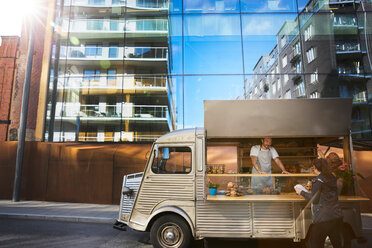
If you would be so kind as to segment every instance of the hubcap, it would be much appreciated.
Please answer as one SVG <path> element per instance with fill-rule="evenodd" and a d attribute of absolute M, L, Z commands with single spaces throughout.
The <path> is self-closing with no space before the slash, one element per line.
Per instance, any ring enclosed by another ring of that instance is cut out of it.
<path fill-rule="evenodd" d="M 177 224 L 168 222 L 170 223 L 164 223 L 158 230 L 158 240 L 162 247 L 170 248 L 174 248 L 178 247 L 182 244 L 183 240 L 183 233 L 181 229 Z"/>

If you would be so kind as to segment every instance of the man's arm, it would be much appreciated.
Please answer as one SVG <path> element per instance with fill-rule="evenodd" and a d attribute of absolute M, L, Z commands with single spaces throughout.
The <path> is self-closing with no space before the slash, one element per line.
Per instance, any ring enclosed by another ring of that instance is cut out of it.
<path fill-rule="evenodd" d="M 288 170 L 287 172 L 284 166 L 279 158 L 280 157 L 275 157 L 277 158 L 274 158 L 275 163 L 277 164 L 282 171 L 283 174 L 289 174 Z"/>
<path fill-rule="evenodd" d="M 258 158 L 257 160 L 257 156 L 251 156 L 252 163 L 254 167 L 260 174 L 264 174 L 264 173 L 261 169 L 257 162 Z"/>

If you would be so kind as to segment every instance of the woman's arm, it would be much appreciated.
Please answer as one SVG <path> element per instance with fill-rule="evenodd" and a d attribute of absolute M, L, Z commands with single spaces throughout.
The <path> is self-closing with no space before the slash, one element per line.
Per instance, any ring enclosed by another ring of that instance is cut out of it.
<path fill-rule="evenodd" d="M 318 192 L 320 191 L 321 186 L 321 182 L 319 180 L 315 180 L 315 182 L 313 182 L 311 193 L 308 193 L 302 190 L 300 191 L 300 195 L 301 195 L 307 199 L 308 200 L 312 199 L 317 193 Z M 314 200 L 314 203 L 317 204 L 319 200 L 319 198 Z M 297 190 L 296 191 L 297 193 Z"/>

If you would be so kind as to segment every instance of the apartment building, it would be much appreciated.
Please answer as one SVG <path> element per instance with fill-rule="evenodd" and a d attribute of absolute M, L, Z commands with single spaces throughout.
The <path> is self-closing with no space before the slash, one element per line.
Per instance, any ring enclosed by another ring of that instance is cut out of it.
<path fill-rule="evenodd" d="M 371 1 L 345 1 L 341 0 L 321 1 L 313 1 L 308 2 L 302 11 L 292 20 L 286 20 L 276 35 L 277 43 L 270 54 L 262 56 L 254 70 L 254 81 L 246 82 L 248 91 L 246 95 L 248 99 L 269 98 L 309 98 L 332 97 L 349 97 L 353 98 L 352 130 L 354 138 L 361 139 L 371 138 L 371 112 L 370 101 L 372 96 L 371 65 L 371 57 L 370 44 L 372 19 L 367 15 L 371 8 Z"/>
<path fill-rule="evenodd" d="M 62 0 L 57 2 L 55 25 L 60 28 L 55 30 L 50 67 L 48 101 L 46 113 L 45 140 L 56 142 L 72 142 L 77 141 L 90 142 L 149 141 L 153 140 L 174 128 L 174 119 L 170 108 L 167 72 L 168 50 L 168 1 L 164 0 L 149 1 L 145 0 Z"/>

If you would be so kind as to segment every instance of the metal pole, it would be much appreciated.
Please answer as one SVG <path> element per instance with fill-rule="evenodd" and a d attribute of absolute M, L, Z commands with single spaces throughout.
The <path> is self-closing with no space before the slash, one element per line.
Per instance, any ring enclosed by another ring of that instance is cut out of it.
<path fill-rule="evenodd" d="M 19 201 L 20 197 L 21 184 L 22 174 L 22 167 L 23 163 L 24 149 L 26 130 L 28 110 L 29 96 L 31 75 L 32 67 L 34 46 L 34 42 L 33 25 L 31 20 L 28 20 L 29 24 L 29 39 L 27 59 L 27 64 L 24 83 L 21 108 L 20 121 L 17 150 L 15 174 L 13 192 L 13 201 Z"/>

